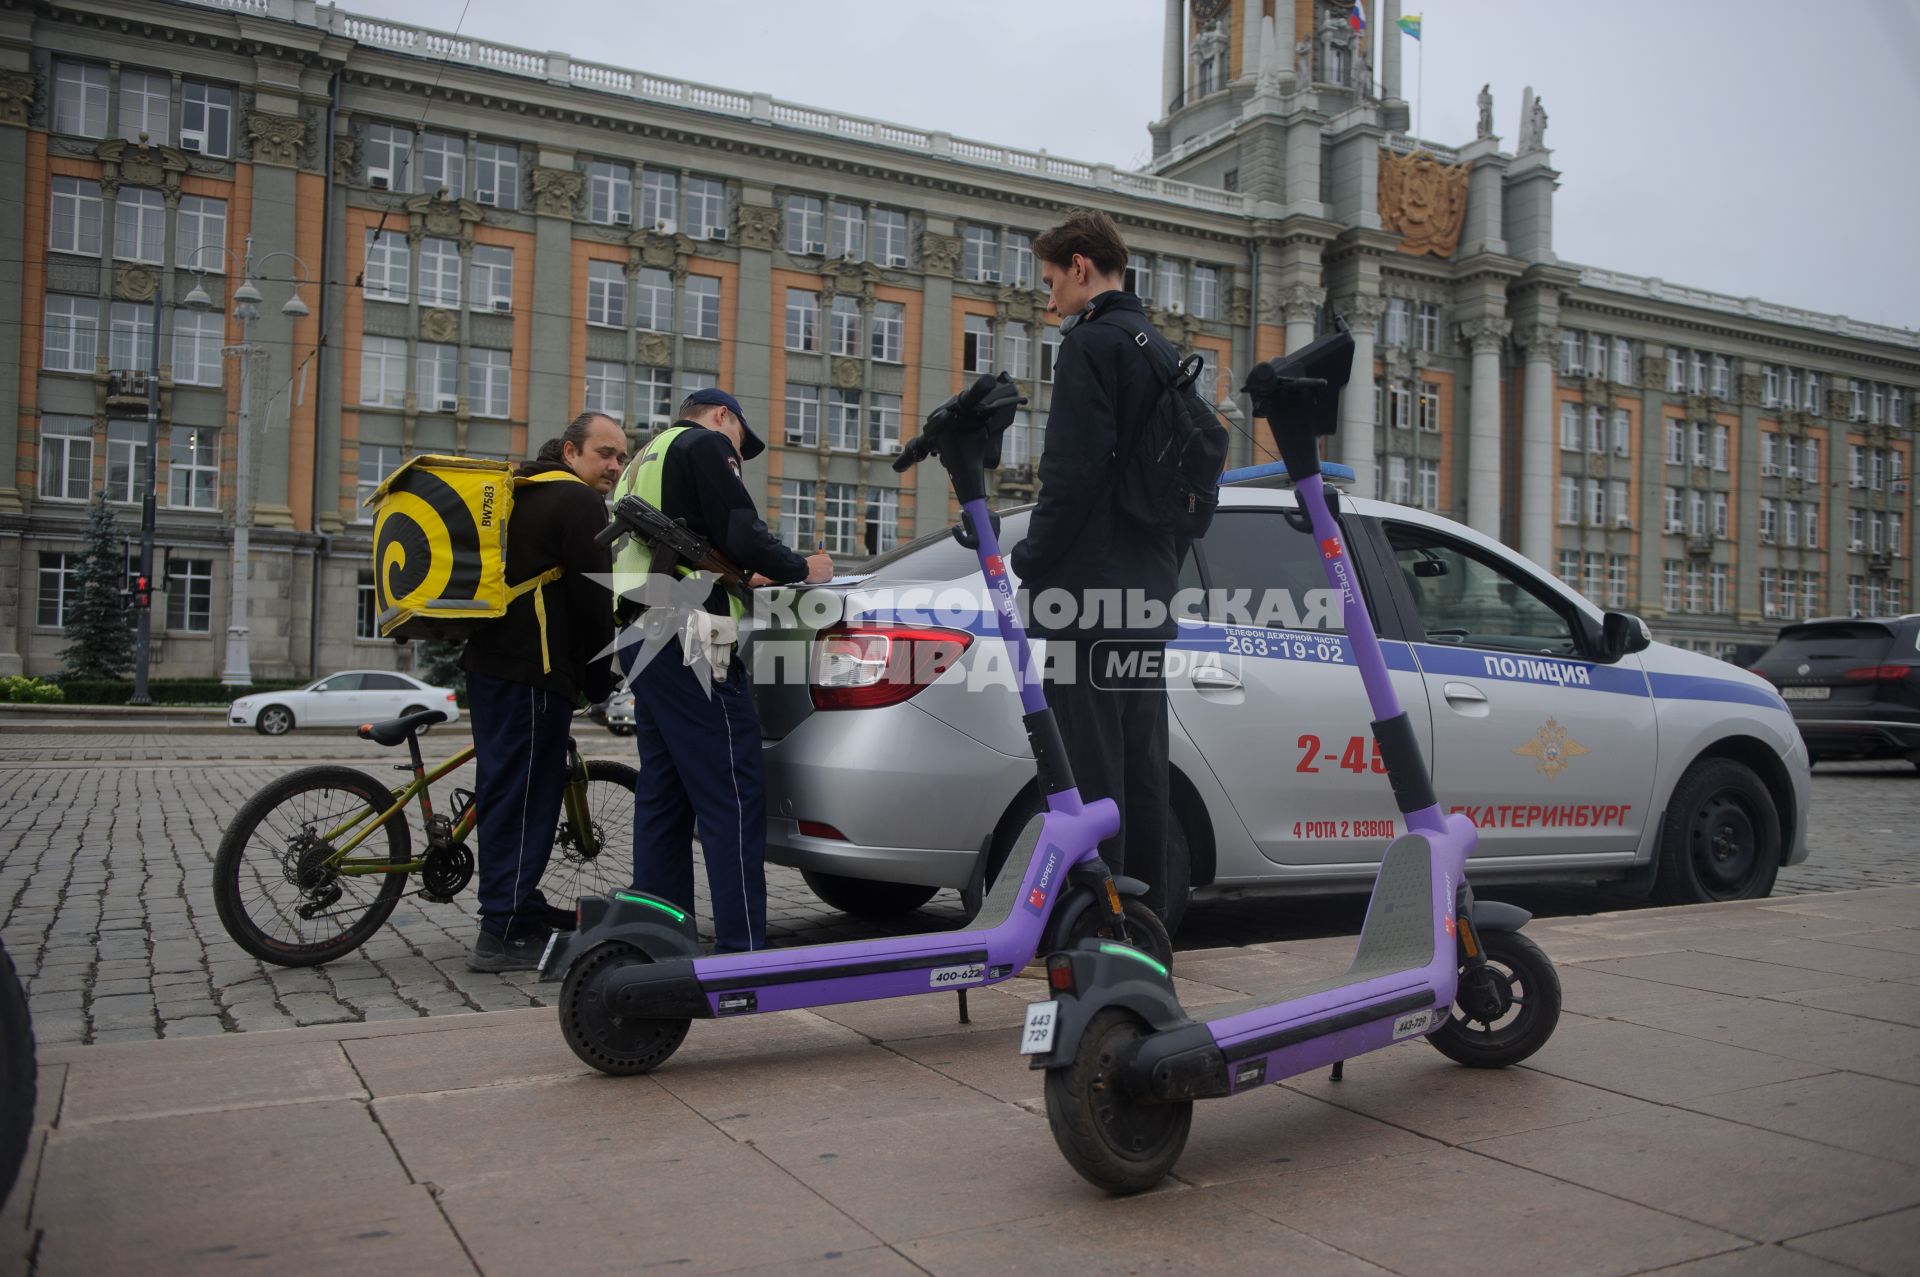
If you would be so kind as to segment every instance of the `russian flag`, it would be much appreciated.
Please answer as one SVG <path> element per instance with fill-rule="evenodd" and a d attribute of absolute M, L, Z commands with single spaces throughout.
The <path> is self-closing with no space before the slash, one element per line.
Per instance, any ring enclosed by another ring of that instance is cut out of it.
<path fill-rule="evenodd" d="M 1367 24 L 1364 10 L 1360 0 L 1355 0 L 1349 16 L 1349 24 L 1352 31 L 1356 33 L 1364 32 Z"/>

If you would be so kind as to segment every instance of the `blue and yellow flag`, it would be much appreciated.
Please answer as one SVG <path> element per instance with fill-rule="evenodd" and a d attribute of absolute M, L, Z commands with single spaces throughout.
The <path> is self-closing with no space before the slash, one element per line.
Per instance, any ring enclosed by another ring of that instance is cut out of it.
<path fill-rule="evenodd" d="M 1397 24 L 1402 31 L 1417 40 L 1421 40 L 1421 29 L 1422 19 L 1420 15 L 1406 15 L 1397 19 Z"/>

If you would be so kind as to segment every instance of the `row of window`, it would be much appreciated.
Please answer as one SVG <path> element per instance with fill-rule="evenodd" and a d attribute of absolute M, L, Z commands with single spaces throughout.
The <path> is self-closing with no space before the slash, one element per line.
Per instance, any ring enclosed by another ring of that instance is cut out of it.
<path fill-rule="evenodd" d="M 1813 617 L 1820 614 L 1822 575 L 1812 571 L 1782 570 L 1768 567 L 1760 571 L 1760 587 L 1763 616 L 1772 619 L 1793 619 L 1798 616 Z"/>
<path fill-rule="evenodd" d="M 96 139 L 113 135 L 135 143 L 144 135 L 151 142 L 221 158 L 230 157 L 235 96 L 232 87 L 183 78 L 176 83 L 170 73 L 121 67 L 117 70 L 95 63 L 61 60 L 54 63 L 53 132 Z"/>
<path fill-rule="evenodd" d="M 1383 483 L 1383 492 L 1375 494 L 1398 504 L 1413 505 L 1426 510 L 1438 512 L 1440 508 L 1439 461 L 1430 459 L 1410 459 L 1404 456 L 1388 455 L 1383 468 L 1377 472 L 1377 482 Z"/>
<path fill-rule="evenodd" d="M 56 176 L 50 180 L 49 213 L 49 251 L 98 258 L 104 253 L 105 197 L 98 181 Z M 163 192 L 153 188 L 121 186 L 114 197 L 112 256 L 115 260 L 154 265 L 165 264 L 167 207 Z M 227 201 L 204 196 L 181 196 L 175 214 L 174 265 L 217 273 L 225 272 L 225 254 L 216 250 L 226 245 Z"/>
<path fill-rule="evenodd" d="M 1627 607 L 1629 560 L 1626 556 L 1612 555 L 1563 549 L 1559 554 L 1559 575 L 1564 583 L 1578 590 L 1594 603 L 1609 608 Z"/>
<path fill-rule="evenodd" d="M 168 556 L 162 590 L 164 623 L 166 630 L 189 633 L 211 632 L 213 560 Z M 39 553 L 36 623 L 45 628 L 64 628 L 75 613 L 80 602 L 82 553 Z M 138 568 L 138 560 L 130 556 L 127 567 L 127 587 L 133 587 Z"/>
<path fill-rule="evenodd" d="M 93 418 L 50 414 L 41 418 L 39 433 L 39 497 L 50 500 L 85 502 L 94 497 L 93 466 L 97 443 Z M 168 430 L 167 504 L 172 508 L 210 510 L 218 507 L 218 430 L 177 424 Z M 137 504 L 145 493 L 146 429 L 145 421 L 111 421 L 106 427 L 104 484 L 99 493 L 110 503 Z"/>
<path fill-rule="evenodd" d="M 1374 417 L 1376 422 L 1384 421 L 1393 428 L 1403 430 L 1416 429 L 1420 432 L 1436 433 L 1440 432 L 1440 386 L 1436 383 L 1421 381 L 1416 384 L 1398 383 L 1389 385 L 1377 380 L 1374 386 Z"/>
<path fill-rule="evenodd" d="M 47 371 L 95 374 L 99 347 L 101 302 L 95 298 L 50 293 L 45 300 L 42 365 Z M 214 387 L 221 384 L 225 332 L 223 315 L 175 309 L 170 359 L 176 383 Z M 113 302 L 108 305 L 108 367 L 117 370 L 152 371 L 154 308 L 151 303 Z"/>
<path fill-rule="evenodd" d="M 1906 424 L 1906 402 L 1903 388 L 1851 378 L 1848 383 L 1849 405 L 1848 417 L 1851 421 L 1902 426 Z"/>
<path fill-rule="evenodd" d="M 1711 536 L 1722 539 L 1730 537 L 1730 506 L 1728 493 L 1721 491 L 1707 491 L 1670 486 L 1665 488 L 1663 506 L 1665 531 L 1672 534 L 1684 533 L 1693 537 Z"/>
<path fill-rule="evenodd" d="M 902 402 L 899 395 L 874 393 L 865 395 L 860 390 L 823 387 L 789 382 L 785 388 L 783 426 L 787 445 L 816 449 L 823 440 L 831 451 L 859 452 L 864 431 L 867 450 L 885 454 L 899 452 Z"/>
<path fill-rule="evenodd" d="M 585 319 L 591 325 L 624 328 L 630 326 L 647 331 L 672 332 L 675 284 L 669 271 L 646 267 L 635 273 L 630 284 L 626 269 L 618 263 L 597 261 L 589 263 Z M 712 276 L 688 274 L 682 286 L 681 331 L 692 338 L 717 339 L 720 335 L 720 279 Z"/>
<path fill-rule="evenodd" d="M 363 155 L 367 184 L 377 189 L 435 194 L 444 192 L 448 199 L 461 200 L 470 192 L 476 203 L 508 209 L 518 208 L 520 156 L 517 143 L 481 139 L 377 121 L 367 125 Z"/>
<path fill-rule="evenodd" d="M 1625 458 L 1630 455 L 1632 429 L 1630 414 L 1624 409 L 1608 409 L 1601 406 L 1562 402 L 1560 416 L 1560 446 L 1563 451 L 1601 454 L 1610 451 L 1616 456 Z M 1670 421 L 1670 429 L 1680 423 Z"/>
<path fill-rule="evenodd" d="M 782 203 L 783 245 L 788 254 L 870 262 L 881 267 L 904 268 L 909 264 L 909 216 L 901 210 L 803 194 L 787 194 Z"/>
<path fill-rule="evenodd" d="M 1703 564 L 1697 561 L 1670 560 L 1663 561 L 1662 584 L 1662 608 L 1669 613 L 1677 613 L 1683 610 L 1689 613 L 1731 614 L 1732 606 L 1728 566 L 1721 563 Z"/>
<path fill-rule="evenodd" d="M 1726 425 L 1701 422 L 1687 423 L 1678 418 L 1666 418 L 1665 423 L 1665 462 L 1670 465 L 1686 465 L 1690 461 L 1696 467 L 1709 467 L 1721 473 L 1729 471 L 1730 431 Z"/>
<path fill-rule="evenodd" d="M 844 295 L 834 295 L 827 318 L 826 333 L 826 352 L 836 356 L 859 357 L 864 353 L 881 362 L 903 363 L 905 328 L 905 305 L 893 302 L 874 302 L 870 320 L 864 315 L 860 298 Z M 785 314 L 785 346 L 787 350 L 811 352 L 822 351 L 822 317 L 819 292 L 813 290 L 786 289 Z M 862 326 L 867 325 L 868 344 L 862 348 Z"/>
<path fill-rule="evenodd" d="M 1848 453 L 1848 487 L 1878 491 L 1889 485 L 1896 493 L 1905 491 L 1904 454 L 1898 450 L 1849 444 Z"/>
<path fill-rule="evenodd" d="M 1637 360 L 1635 345 L 1629 338 L 1562 328 L 1560 335 L 1559 371 L 1562 375 L 1602 377 L 1620 385 L 1635 385 Z"/>
<path fill-rule="evenodd" d="M 845 555 L 885 553 L 898 545 L 899 491 L 893 488 L 801 479 L 781 480 L 776 531 L 782 542 L 791 548 L 809 553 L 822 546 L 828 553 Z"/>
<path fill-rule="evenodd" d="M 1772 498 L 1762 497 L 1759 504 L 1759 535 L 1762 543 L 1815 548 L 1819 545 L 1820 504 L 1808 502 L 1776 501 Z"/>
<path fill-rule="evenodd" d="M 406 303 L 416 294 L 422 305 L 456 309 L 462 305 L 463 288 L 473 310 L 504 313 L 511 310 L 514 275 L 514 251 L 502 246 L 475 244 L 466 250 L 464 269 L 460 244 L 452 238 L 422 237 L 417 255 L 404 232 L 369 229 L 366 236 L 362 286 L 366 299 Z"/>
<path fill-rule="evenodd" d="M 512 383 L 511 351 L 468 347 L 465 353 L 465 379 L 461 377 L 461 348 L 453 344 L 419 341 L 413 348 L 415 406 L 428 412 L 456 412 L 463 385 L 470 415 L 503 419 L 510 415 Z M 362 338 L 360 403 L 369 407 L 404 408 L 408 385 L 409 342 L 405 339 L 367 335 Z"/>
<path fill-rule="evenodd" d="M 1411 301 L 1405 298 L 1389 297 L 1376 324 L 1375 338 L 1378 345 L 1397 348 L 1412 345 L 1423 351 L 1436 354 L 1440 348 L 1440 307 L 1435 303 Z"/>
<path fill-rule="evenodd" d="M 585 370 L 586 387 L 583 407 L 624 423 L 631 403 L 636 427 L 659 428 L 670 424 L 677 404 L 673 369 L 663 367 L 638 366 L 629 373 L 626 363 L 587 360 Z M 683 398 L 694 390 L 712 387 L 718 381 L 713 373 L 685 372 L 680 377 L 678 395 Z"/>
<path fill-rule="evenodd" d="M 1559 523 L 1566 525 L 1585 524 L 1594 527 L 1632 527 L 1632 519 L 1628 483 L 1624 480 L 1605 481 L 1593 479 L 1582 481 L 1572 476 L 1562 475 L 1560 482 Z"/>

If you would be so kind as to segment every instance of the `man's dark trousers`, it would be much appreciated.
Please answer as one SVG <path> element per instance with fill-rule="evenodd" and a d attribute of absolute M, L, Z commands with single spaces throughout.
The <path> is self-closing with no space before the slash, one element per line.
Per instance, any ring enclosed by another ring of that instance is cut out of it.
<path fill-rule="evenodd" d="M 766 948 L 765 792 L 760 725 L 742 661 L 734 657 L 725 683 L 712 684 L 704 667 L 685 667 L 678 640 L 665 645 L 631 680 L 640 768 L 634 815 L 634 888 L 694 911 L 692 840 L 697 829 L 706 864 L 717 952 L 742 952 Z M 622 662 L 631 662 L 640 649 L 630 646 L 622 650 Z"/>
<path fill-rule="evenodd" d="M 476 754 L 476 784 L 479 906 L 482 929 L 505 940 L 545 928 L 546 901 L 537 887 L 550 859 L 566 780 L 566 748 L 574 705 L 568 698 L 552 691 L 471 672 L 466 673 L 470 720 Z"/>
<path fill-rule="evenodd" d="M 1049 653 L 1049 666 L 1072 673 L 1058 681 L 1049 677 L 1045 691 L 1061 732 L 1077 788 L 1084 799 L 1111 798 L 1120 806 L 1121 831 L 1101 844 L 1100 856 L 1113 874 L 1135 877 L 1149 886 L 1144 902 L 1159 916 L 1166 917 L 1166 848 L 1169 793 L 1169 725 L 1162 659 L 1166 645 L 1157 642 L 1081 641 L 1070 662 L 1056 664 L 1057 653 Z M 1138 661 L 1129 672 L 1128 657 Z"/>

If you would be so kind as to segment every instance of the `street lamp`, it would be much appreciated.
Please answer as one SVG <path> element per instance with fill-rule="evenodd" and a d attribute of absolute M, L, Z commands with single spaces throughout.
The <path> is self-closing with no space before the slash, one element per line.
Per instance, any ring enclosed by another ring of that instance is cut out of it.
<path fill-rule="evenodd" d="M 307 264 L 298 255 L 282 250 L 255 260 L 249 233 L 242 257 L 219 244 L 202 244 L 186 261 L 196 281 L 182 303 L 195 311 L 207 311 L 213 303 L 203 286 L 205 270 L 193 263 L 210 248 L 239 263 L 242 282 L 232 293 L 233 311 L 242 326 L 239 346 L 223 348 L 223 354 L 238 354 L 242 365 L 237 430 L 234 529 L 229 577 L 229 624 L 222 684 L 239 687 L 251 685 L 248 613 L 249 535 L 252 517 L 250 455 L 253 346 L 249 335 L 264 298 L 254 281 L 256 268 L 278 257 L 289 258 L 298 270 L 297 278 L 268 280 L 291 285 L 291 293 L 279 312 L 290 318 L 304 318 L 311 312 L 299 294 L 299 288 L 310 282 Z M 150 475 L 155 444 L 150 426 L 149 459 Z M 143 562 L 150 557 L 150 550 L 143 544 Z M 143 527 L 143 535 L 149 539 L 152 534 Z"/>

